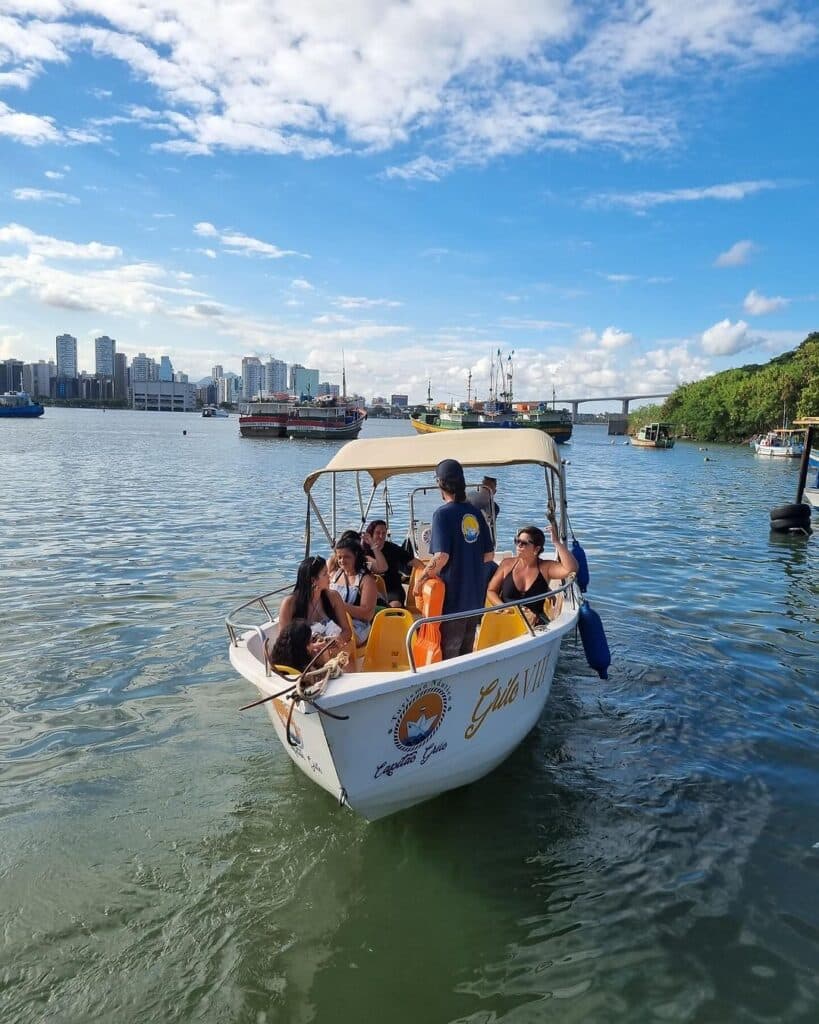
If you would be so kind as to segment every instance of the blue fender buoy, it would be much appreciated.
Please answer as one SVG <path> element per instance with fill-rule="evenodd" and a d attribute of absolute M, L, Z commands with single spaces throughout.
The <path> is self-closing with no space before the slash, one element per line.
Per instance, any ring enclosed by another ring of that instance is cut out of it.
<path fill-rule="evenodd" d="M 611 658 L 608 643 L 600 617 L 585 600 L 580 606 L 579 615 L 579 629 L 585 655 L 588 663 L 598 674 L 601 679 L 607 679 Z"/>
<path fill-rule="evenodd" d="M 585 593 L 588 587 L 590 580 L 590 574 L 587 559 L 584 550 L 576 538 L 573 538 L 571 552 L 578 564 L 577 582 L 581 592 Z"/>

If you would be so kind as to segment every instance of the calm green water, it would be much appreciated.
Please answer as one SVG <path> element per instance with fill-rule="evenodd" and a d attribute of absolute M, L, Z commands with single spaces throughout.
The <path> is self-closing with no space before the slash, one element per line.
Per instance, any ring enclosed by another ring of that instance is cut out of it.
<path fill-rule="evenodd" d="M 755 459 L 747 449 L 709 446 L 709 463 L 693 443 L 660 453 L 611 444 L 600 428 L 578 428 L 567 457 L 573 522 L 591 560 L 591 601 L 604 618 L 615 661 L 609 682 L 597 680 L 574 645 L 566 646 L 541 724 L 507 763 L 485 781 L 371 826 L 340 810 L 292 766 L 261 711 L 237 713 L 253 692 L 229 668 L 222 617 L 235 603 L 283 582 L 300 554 L 304 509 L 300 481 L 334 446 L 239 439 L 236 419 L 49 409 L 41 422 L 0 424 L 0 1022 L 390 1022 L 814 1022 L 819 1016 L 819 540 L 773 538 L 767 532 L 768 508 L 794 495 L 796 468 Z M 517 472 L 499 473 L 503 535 L 537 513 Z M 368 422 L 365 434 L 405 432 L 406 424 Z"/>

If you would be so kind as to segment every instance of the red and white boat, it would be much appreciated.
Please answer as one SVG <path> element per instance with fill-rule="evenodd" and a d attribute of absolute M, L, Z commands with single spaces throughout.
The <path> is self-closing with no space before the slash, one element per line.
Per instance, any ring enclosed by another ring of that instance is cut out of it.
<path fill-rule="evenodd" d="M 240 432 L 243 437 L 348 440 L 356 438 L 360 432 L 366 417 L 366 412 L 344 399 L 338 399 L 333 396 L 323 396 L 314 400 L 299 401 L 289 395 L 274 395 L 270 399 L 250 402 L 240 408 L 239 422 Z"/>

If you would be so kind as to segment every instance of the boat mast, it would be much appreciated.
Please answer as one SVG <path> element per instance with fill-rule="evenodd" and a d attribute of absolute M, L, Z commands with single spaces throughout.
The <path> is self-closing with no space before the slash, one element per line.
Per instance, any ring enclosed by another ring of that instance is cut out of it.
<path fill-rule="evenodd" d="M 342 398 L 346 403 L 346 369 L 344 355 L 344 351 L 342 348 Z"/>
<path fill-rule="evenodd" d="M 431 386 L 431 378 L 428 378 L 427 404 L 427 407 L 430 411 L 432 407 Z"/>
<path fill-rule="evenodd" d="M 511 405 L 513 398 L 513 368 L 512 357 L 514 354 L 514 350 L 512 350 L 507 357 L 507 367 L 506 376 L 507 388 L 504 398 Z"/>
<path fill-rule="evenodd" d="M 472 379 L 471 368 L 468 372 L 467 385 L 467 406 L 471 408 L 472 401 L 471 396 L 471 383 Z"/>

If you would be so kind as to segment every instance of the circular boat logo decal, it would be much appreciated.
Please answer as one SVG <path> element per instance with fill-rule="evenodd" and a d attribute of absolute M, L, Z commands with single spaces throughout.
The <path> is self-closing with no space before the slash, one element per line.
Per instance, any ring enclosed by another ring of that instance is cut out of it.
<path fill-rule="evenodd" d="M 468 513 L 462 517 L 461 527 L 464 540 L 468 543 L 475 543 L 478 539 L 480 535 L 480 528 L 476 517 L 472 513 Z"/>
<path fill-rule="evenodd" d="M 436 684 L 408 698 L 394 716 L 392 732 L 395 744 L 400 750 L 411 751 L 427 741 L 437 732 L 448 710 L 450 701 L 448 688 L 443 684 Z"/>

